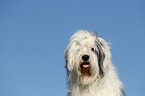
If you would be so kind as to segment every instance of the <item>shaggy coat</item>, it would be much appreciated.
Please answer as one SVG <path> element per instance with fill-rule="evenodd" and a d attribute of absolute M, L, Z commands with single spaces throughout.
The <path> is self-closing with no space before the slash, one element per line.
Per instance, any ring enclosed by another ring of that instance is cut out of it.
<path fill-rule="evenodd" d="M 70 42 L 68 46 L 65 51 L 65 56 L 66 66 L 68 78 L 68 91 L 67 96 L 125 96 L 122 82 L 119 79 L 116 71 L 111 61 L 111 55 L 110 48 L 105 40 L 101 38 L 98 38 L 96 33 L 89 33 L 88 31 L 84 30 L 80 30 L 74 34 L 70 39 Z"/>

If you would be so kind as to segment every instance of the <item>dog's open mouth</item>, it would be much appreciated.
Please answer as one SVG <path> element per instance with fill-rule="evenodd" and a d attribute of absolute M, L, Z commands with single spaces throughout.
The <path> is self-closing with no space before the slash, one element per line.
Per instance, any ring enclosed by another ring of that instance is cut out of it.
<path fill-rule="evenodd" d="M 90 73 L 90 63 L 88 62 L 84 62 L 80 65 L 81 69 L 81 74 L 84 75 L 88 75 L 89 77 Z"/>

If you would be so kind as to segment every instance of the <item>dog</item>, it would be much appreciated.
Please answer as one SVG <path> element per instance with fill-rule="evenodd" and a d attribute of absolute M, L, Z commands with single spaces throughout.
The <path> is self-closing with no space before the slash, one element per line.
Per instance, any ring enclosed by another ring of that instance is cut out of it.
<path fill-rule="evenodd" d="M 67 70 L 68 87 L 67 96 L 125 96 L 123 85 L 124 84 L 120 81 L 116 71 L 116 69 L 113 65 L 111 61 L 111 54 L 109 44 L 103 39 L 98 37 L 96 31 L 95 33 L 91 33 L 85 30 L 80 30 L 74 34 L 70 39 L 69 45 L 67 47 L 65 51 L 65 58 L 66 64 L 65 66 Z"/>

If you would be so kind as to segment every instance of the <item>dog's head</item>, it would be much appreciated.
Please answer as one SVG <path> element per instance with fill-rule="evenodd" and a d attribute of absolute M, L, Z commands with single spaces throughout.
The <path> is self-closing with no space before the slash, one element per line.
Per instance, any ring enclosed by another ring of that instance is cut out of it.
<path fill-rule="evenodd" d="M 78 80 L 83 82 L 84 83 L 90 82 L 90 80 L 92 81 L 97 79 L 95 78 L 103 78 L 104 76 L 104 74 L 107 69 L 107 59 L 109 63 L 109 61 L 111 56 L 110 51 L 110 47 L 109 47 L 107 42 L 101 38 L 98 38 L 96 33 L 89 33 L 89 32 L 85 30 L 81 30 L 76 33 L 70 38 L 70 42 L 65 52 L 65 56 L 67 72 L 68 72 L 69 78 L 76 78 L 75 80 L 79 81 Z M 105 62 L 106 59 L 106 64 Z"/>

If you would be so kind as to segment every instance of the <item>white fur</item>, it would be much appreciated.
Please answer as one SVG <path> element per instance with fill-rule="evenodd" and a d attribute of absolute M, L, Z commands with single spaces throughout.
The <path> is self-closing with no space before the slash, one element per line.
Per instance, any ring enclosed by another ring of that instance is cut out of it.
<path fill-rule="evenodd" d="M 67 68 L 68 76 L 68 96 L 124 96 L 123 89 L 123 85 L 121 81 L 120 81 L 113 65 L 112 64 L 111 59 L 111 55 L 110 48 L 105 40 L 101 38 L 99 38 L 95 35 L 92 34 L 94 33 L 89 33 L 88 31 L 84 30 L 79 30 L 78 32 L 73 35 L 70 39 L 70 42 L 65 52 L 66 68 Z M 104 76 L 102 78 L 99 74 L 98 59 L 96 55 L 90 49 L 96 46 L 95 42 L 97 41 L 101 42 L 103 46 L 100 47 L 105 55 L 105 59 L 104 57 L 102 68 L 104 72 Z M 87 54 L 90 56 L 91 72 L 91 76 L 82 76 L 82 75 L 79 68 L 80 65 L 79 65 L 82 61 L 81 57 L 85 54 Z"/>

